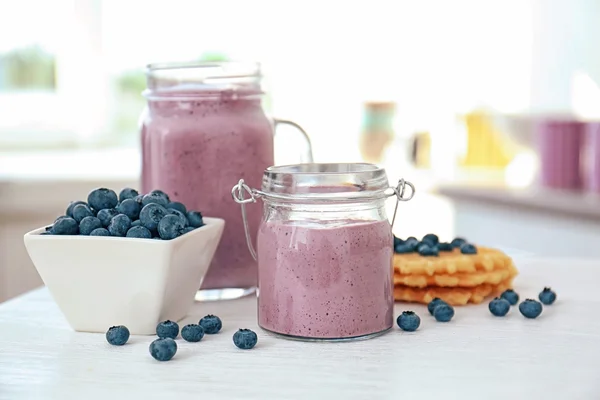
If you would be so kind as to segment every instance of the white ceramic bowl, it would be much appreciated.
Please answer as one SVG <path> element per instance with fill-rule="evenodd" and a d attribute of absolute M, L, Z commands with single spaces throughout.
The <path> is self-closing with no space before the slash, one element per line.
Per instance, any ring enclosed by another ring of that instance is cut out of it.
<path fill-rule="evenodd" d="M 224 228 L 224 220 L 215 218 L 203 218 L 206 225 L 173 240 L 167 241 L 147 239 L 81 236 L 39 235 L 46 230 L 42 227 L 24 235 L 24 242 L 30 257 L 42 279 L 69 323 L 74 330 L 88 332 L 106 332 L 109 327 L 115 325 L 126 325 L 132 334 L 154 334 L 158 322 L 169 319 L 177 321 L 185 317 L 194 300 L 195 295 L 210 265 Z"/>

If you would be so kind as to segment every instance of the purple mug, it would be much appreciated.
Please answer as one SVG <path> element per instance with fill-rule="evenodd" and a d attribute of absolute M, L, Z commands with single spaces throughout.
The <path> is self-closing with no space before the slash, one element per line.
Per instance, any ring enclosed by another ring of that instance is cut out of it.
<path fill-rule="evenodd" d="M 582 121 L 571 120 L 548 119 L 539 121 L 537 125 L 538 145 L 541 166 L 540 177 L 541 185 L 545 187 L 557 189 L 568 189 L 572 190 L 581 189 L 582 183 L 580 168 L 580 157 L 581 145 L 583 141 L 585 125 Z"/>

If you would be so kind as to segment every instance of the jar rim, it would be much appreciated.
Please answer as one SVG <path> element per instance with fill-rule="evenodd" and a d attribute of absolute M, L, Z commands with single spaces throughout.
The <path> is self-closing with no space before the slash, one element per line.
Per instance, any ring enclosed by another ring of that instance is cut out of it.
<path fill-rule="evenodd" d="M 382 199 L 389 195 L 385 192 L 390 188 L 388 178 L 385 169 L 376 165 L 367 163 L 306 163 L 270 167 L 264 170 L 260 194 L 263 198 L 285 201 L 333 201 L 337 202 L 344 201 L 364 201 Z"/>

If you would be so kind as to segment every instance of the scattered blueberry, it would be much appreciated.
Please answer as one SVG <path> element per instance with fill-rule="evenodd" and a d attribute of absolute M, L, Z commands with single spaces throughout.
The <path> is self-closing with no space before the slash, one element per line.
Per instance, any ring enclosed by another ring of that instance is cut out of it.
<path fill-rule="evenodd" d="M 96 230 L 94 229 L 102 228 L 102 225 L 100 221 L 97 217 L 92 216 L 88 216 L 84 218 L 83 218 L 79 224 L 79 234 L 82 235 L 90 235 L 92 231 Z"/>
<path fill-rule="evenodd" d="M 462 254 L 477 254 L 477 248 L 473 245 L 468 243 L 464 243 L 460 248 Z"/>
<path fill-rule="evenodd" d="M 106 339 L 108 343 L 112 345 L 121 346 L 125 344 L 128 340 L 130 336 L 130 333 L 127 327 L 122 325 L 120 326 L 114 326 L 110 327 L 106 333 Z"/>
<path fill-rule="evenodd" d="M 127 233 L 131 226 L 131 221 L 129 217 L 123 214 L 119 214 L 111 219 L 111 221 L 107 229 L 112 236 L 125 237 Z"/>
<path fill-rule="evenodd" d="M 145 206 L 153 203 L 158 204 L 164 207 L 169 203 L 168 199 L 161 195 L 156 193 L 150 193 L 146 195 L 145 195 L 142 200 L 142 206 Z"/>
<path fill-rule="evenodd" d="M 168 209 L 169 213 L 173 215 L 177 215 L 180 219 L 184 227 L 186 227 L 189 225 L 189 221 L 187 219 L 186 214 L 185 214 L 178 210 L 174 209 Z"/>
<path fill-rule="evenodd" d="M 74 207 L 80 204 L 87 205 L 87 203 L 83 201 L 73 201 L 75 202 L 71 202 L 67 208 L 65 214 L 69 217 L 73 217 L 73 211 Z"/>
<path fill-rule="evenodd" d="M 97 218 L 102 222 L 103 227 L 108 227 L 113 217 L 114 217 L 120 214 L 119 213 L 116 209 L 112 208 L 108 209 L 103 209 L 99 210 L 97 214 Z"/>
<path fill-rule="evenodd" d="M 507 289 L 502 293 L 500 297 L 503 298 L 508 301 L 511 305 L 515 305 L 518 303 L 519 299 L 519 295 L 512 289 Z"/>
<path fill-rule="evenodd" d="M 452 251 L 453 249 L 453 245 L 452 247 L 451 243 L 445 242 L 441 242 L 437 244 L 437 247 L 439 251 Z"/>
<path fill-rule="evenodd" d="M 175 339 L 179 333 L 179 325 L 175 322 L 167 320 L 158 324 L 156 328 L 156 333 L 159 338 L 170 338 Z"/>
<path fill-rule="evenodd" d="M 401 315 L 398 316 L 397 320 L 397 324 L 402 330 L 410 332 L 417 330 L 420 325 L 420 318 L 417 314 L 412 311 L 403 311 Z"/>
<path fill-rule="evenodd" d="M 160 338 L 155 340 L 150 344 L 149 349 L 151 356 L 155 359 L 159 361 L 168 361 L 173 358 L 177 351 L 177 343 L 171 338 Z"/>
<path fill-rule="evenodd" d="M 189 342 L 199 342 L 203 338 L 204 334 L 204 330 L 200 325 L 196 324 L 188 324 L 183 327 L 181 331 L 181 335 L 183 339 Z"/>
<path fill-rule="evenodd" d="M 465 239 L 458 237 L 454 239 L 453 239 L 451 243 L 451 245 L 455 248 L 460 248 L 463 244 L 467 243 Z"/>
<path fill-rule="evenodd" d="M 205 334 L 215 334 L 220 331 L 222 327 L 222 323 L 219 317 L 210 314 L 200 319 L 199 324 L 204 330 Z"/>
<path fill-rule="evenodd" d="M 496 297 L 490 302 L 488 307 L 491 313 L 495 316 L 501 317 L 506 315 L 508 312 L 510 308 L 510 303 L 505 299 L 500 297 Z"/>
<path fill-rule="evenodd" d="M 249 329 L 239 329 L 233 336 L 233 342 L 238 348 L 246 350 L 247 349 L 252 349 L 257 343 L 258 337 L 257 339 L 257 334 L 253 331 Z"/>
<path fill-rule="evenodd" d="M 435 298 L 434 298 L 428 303 L 427 308 L 430 314 L 433 315 L 433 314 L 435 307 L 436 307 L 441 304 L 447 304 L 445 301 L 437 297 Z"/>
<path fill-rule="evenodd" d="M 162 218 L 169 214 L 166 208 L 158 204 L 154 203 L 150 203 L 142 208 L 140 213 L 140 217 L 141 225 L 145 227 L 151 231 L 156 231 L 159 223 Z"/>
<path fill-rule="evenodd" d="M 519 304 L 519 310 L 524 317 L 532 319 L 537 318 L 541 314 L 542 310 L 542 304 L 535 300 L 531 299 L 527 299 Z"/>
<path fill-rule="evenodd" d="M 97 210 L 108 209 L 117 207 L 118 202 L 118 198 L 116 193 L 112 190 L 105 188 L 100 188 L 92 191 L 88 196 L 88 204 L 93 208 Z"/>
<path fill-rule="evenodd" d="M 551 288 L 547 287 L 545 287 L 542 292 L 539 293 L 539 300 L 545 305 L 550 305 L 554 303 L 556 299 L 556 294 Z"/>
<path fill-rule="evenodd" d="M 139 194 L 137 190 L 130 188 L 123 188 L 119 194 L 118 199 L 121 203 L 122 202 L 127 199 L 135 199 Z"/>
<path fill-rule="evenodd" d="M 98 229 L 94 229 L 90 234 L 90 236 L 111 236 L 110 232 L 105 228 L 96 228 Z"/>
<path fill-rule="evenodd" d="M 187 218 L 191 227 L 198 228 L 204 226 L 203 218 L 201 213 L 196 211 L 188 211 L 187 216 Z"/>
<path fill-rule="evenodd" d="M 158 224 L 158 232 L 162 240 L 171 240 L 176 238 L 181 235 L 184 226 L 179 216 L 170 214 L 162 218 Z"/>
<path fill-rule="evenodd" d="M 62 218 L 59 218 L 54 224 L 52 229 L 52 233 L 56 235 L 77 235 L 79 230 L 79 225 L 73 218 L 66 217 Z"/>
<path fill-rule="evenodd" d="M 421 243 L 418 248 L 418 253 L 422 256 L 438 256 L 439 252 L 437 246 L 431 246 L 427 243 Z"/>
<path fill-rule="evenodd" d="M 415 251 L 414 247 L 405 243 L 403 243 L 396 245 L 394 248 L 394 252 L 400 254 L 402 254 L 411 253 Z"/>
<path fill-rule="evenodd" d="M 76 222 L 80 223 L 85 217 L 94 216 L 93 212 L 91 210 L 87 205 L 83 204 L 78 204 L 73 208 L 72 213 L 72 217 Z"/>
<path fill-rule="evenodd" d="M 427 234 L 422 238 L 421 242 L 423 243 L 427 243 L 432 247 L 438 244 L 439 243 L 439 239 L 437 235 L 433 234 Z"/>
<path fill-rule="evenodd" d="M 179 211 L 184 214 L 187 214 L 187 209 L 183 203 L 179 202 L 171 202 L 167 204 L 166 208 L 169 209 L 174 209 Z"/>
<path fill-rule="evenodd" d="M 135 238 L 141 238 L 148 239 L 152 238 L 152 233 L 146 228 L 142 226 L 133 226 L 126 232 L 126 237 Z"/>
<path fill-rule="evenodd" d="M 436 320 L 440 322 L 448 322 L 453 318 L 454 314 L 454 308 L 448 304 L 446 303 L 442 303 L 444 304 L 439 304 L 434 308 L 433 315 Z"/>
<path fill-rule="evenodd" d="M 135 220 L 139 218 L 140 209 L 140 205 L 136 201 L 132 199 L 126 199 L 118 205 L 116 209 L 119 213 L 126 215 L 132 220 Z"/>

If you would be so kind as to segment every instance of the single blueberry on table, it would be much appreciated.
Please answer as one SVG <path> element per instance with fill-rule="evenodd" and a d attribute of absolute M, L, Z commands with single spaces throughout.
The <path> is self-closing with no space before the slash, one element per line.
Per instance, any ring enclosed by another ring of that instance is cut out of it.
<path fill-rule="evenodd" d="M 200 319 L 199 324 L 204 330 L 205 334 L 215 334 L 219 332 L 222 327 L 222 323 L 219 317 L 210 314 Z"/>
<path fill-rule="evenodd" d="M 527 299 L 519 304 L 519 310 L 524 317 L 528 318 L 533 319 L 538 317 L 542 312 L 542 304 L 535 300 L 531 299 Z"/>
<path fill-rule="evenodd" d="M 128 340 L 130 336 L 130 333 L 127 327 L 122 325 L 120 326 L 114 326 L 110 327 L 106 333 L 106 339 L 109 344 L 114 345 L 121 346 L 125 344 Z"/>
<path fill-rule="evenodd" d="M 445 301 L 437 297 L 435 297 L 428 303 L 427 308 L 430 314 L 433 315 L 433 314 L 435 307 L 436 307 L 441 304 L 447 304 Z"/>
<path fill-rule="evenodd" d="M 132 199 L 126 199 L 118 205 L 116 209 L 118 212 L 127 216 L 132 220 L 135 220 L 139 218 L 140 209 L 140 205 L 136 201 Z"/>
<path fill-rule="evenodd" d="M 397 318 L 396 322 L 399 328 L 405 331 L 410 332 L 416 331 L 420 325 L 420 318 L 417 314 L 412 311 L 403 311 Z"/>
<path fill-rule="evenodd" d="M 110 232 L 105 228 L 98 228 L 91 231 L 90 236 L 111 236 Z"/>
<path fill-rule="evenodd" d="M 167 320 L 158 324 L 156 328 L 156 333 L 159 338 L 170 338 L 175 339 L 179 333 L 179 325 L 175 322 Z"/>
<path fill-rule="evenodd" d="M 161 239 L 166 240 L 171 240 L 176 238 L 181 235 L 184 228 L 184 226 L 179 216 L 170 214 L 162 218 L 159 223 L 157 229 Z"/>
<path fill-rule="evenodd" d="M 489 310 L 493 315 L 498 317 L 502 317 L 506 315 L 510 309 L 510 303 L 505 299 L 500 297 L 496 297 L 490 302 L 488 306 Z"/>
<path fill-rule="evenodd" d="M 196 211 L 188 211 L 187 216 L 188 222 L 189 220 L 189 225 L 195 228 L 198 228 L 204 226 L 203 218 L 201 213 Z"/>
<path fill-rule="evenodd" d="M 473 245 L 468 243 L 464 243 L 460 248 L 461 253 L 464 254 L 477 254 L 477 248 Z"/>
<path fill-rule="evenodd" d="M 199 342 L 203 338 L 204 334 L 204 330 L 200 325 L 196 324 L 188 324 L 183 327 L 181 331 L 181 335 L 183 339 L 189 342 Z"/>
<path fill-rule="evenodd" d="M 127 232 L 125 237 L 136 238 L 151 239 L 152 237 L 152 233 L 146 228 L 142 226 L 132 226 Z"/>
<path fill-rule="evenodd" d="M 87 203 L 83 201 L 73 201 L 75 202 L 71 202 L 67 208 L 65 214 L 69 217 L 73 217 L 73 211 L 74 207 L 80 204 L 87 205 Z"/>
<path fill-rule="evenodd" d="M 79 204 L 73 208 L 72 213 L 73 217 L 72 217 L 76 222 L 80 223 L 85 217 L 94 216 L 94 215 L 90 208 L 86 205 L 82 204 Z"/>
<path fill-rule="evenodd" d="M 427 243 L 421 243 L 418 247 L 418 253 L 422 256 L 439 256 L 439 252 L 437 246 L 431 246 Z"/>
<path fill-rule="evenodd" d="M 429 233 L 431 234 L 427 234 L 422 238 L 421 242 L 430 244 L 430 246 L 434 246 L 438 244 L 439 243 L 439 239 L 437 235 L 433 234 Z"/>
<path fill-rule="evenodd" d="M 454 308 L 448 304 L 444 303 L 445 304 L 439 304 L 434 308 L 433 315 L 436 320 L 440 322 L 448 322 L 453 318 L 454 314 Z"/>
<path fill-rule="evenodd" d="M 114 208 L 118 205 L 118 198 L 116 193 L 112 190 L 105 188 L 100 188 L 92 191 L 88 196 L 88 203 L 93 209 L 98 210 Z"/>
<path fill-rule="evenodd" d="M 131 222 L 130 218 L 123 214 L 119 214 L 111 219 L 111 221 L 107 229 L 110 232 L 111 236 L 125 237 L 127 233 L 131 226 Z"/>
<path fill-rule="evenodd" d="M 149 193 L 144 196 L 142 200 L 142 206 L 145 206 L 153 203 L 158 204 L 164 207 L 168 205 L 169 201 L 163 196 L 159 194 L 151 193 Z"/>
<path fill-rule="evenodd" d="M 249 329 L 239 329 L 233 336 L 233 342 L 235 345 L 237 347 L 244 350 L 251 349 L 257 344 L 258 339 L 257 334 L 253 331 Z"/>
<path fill-rule="evenodd" d="M 519 295 L 511 289 L 507 289 L 502 293 L 500 297 L 503 298 L 508 301 L 511 305 L 515 305 L 518 303 L 519 299 Z"/>
<path fill-rule="evenodd" d="M 153 232 L 157 231 L 158 224 L 162 218 L 169 214 L 168 210 L 164 207 L 158 204 L 154 203 L 150 203 L 142 208 L 140 213 L 140 217 L 141 225 Z"/>
<path fill-rule="evenodd" d="M 167 204 L 166 208 L 169 209 L 175 209 L 179 211 L 184 214 L 187 214 L 187 209 L 183 203 L 179 202 L 171 202 Z"/>
<path fill-rule="evenodd" d="M 458 237 L 451 241 L 451 245 L 455 248 L 460 248 L 463 244 L 467 243 L 465 239 Z"/>
<path fill-rule="evenodd" d="M 55 235 L 77 235 L 79 232 L 79 225 L 73 218 L 65 217 L 57 220 L 54 224 L 51 232 Z"/>
<path fill-rule="evenodd" d="M 452 251 L 453 249 L 453 245 L 452 247 L 451 243 L 443 242 L 441 242 L 437 244 L 437 247 L 439 251 Z"/>
<path fill-rule="evenodd" d="M 540 292 L 538 297 L 539 297 L 540 302 L 546 305 L 550 305 L 554 303 L 556 299 L 556 294 L 551 288 L 547 287 L 545 287 L 542 292 Z"/>
<path fill-rule="evenodd" d="M 119 213 L 116 209 L 112 208 L 108 209 L 103 209 L 99 210 L 97 214 L 97 218 L 102 222 L 103 227 L 108 227 L 113 217 L 114 217 L 120 214 Z"/>
<path fill-rule="evenodd" d="M 118 199 L 121 203 L 122 202 L 127 199 L 133 199 L 139 195 L 139 193 L 137 190 L 130 188 L 123 188 L 119 194 Z"/>
<path fill-rule="evenodd" d="M 100 221 L 97 217 L 90 216 L 86 216 L 88 217 L 83 218 L 79 224 L 79 234 L 82 235 L 90 235 L 92 231 L 96 230 L 94 229 L 102 228 L 102 225 Z"/>
<path fill-rule="evenodd" d="M 172 359 L 175 355 L 177 351 L 177 343 L 171 338 L 160 338 L 155 340 L 150 344 L 149 349 L 151 356 L 155 359 L 159 361 L 168 361 Z"/>
<path fill-rule="evenodd" d="M 174 209 L 168 209 L 169 213 L 173 215 L 177 215 L 180 219 L 184 227 L 187 227 L 189 224 L 189 222 L 186 215 L 178 210 Z"/>

